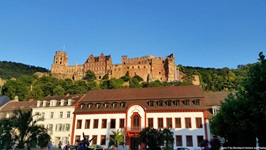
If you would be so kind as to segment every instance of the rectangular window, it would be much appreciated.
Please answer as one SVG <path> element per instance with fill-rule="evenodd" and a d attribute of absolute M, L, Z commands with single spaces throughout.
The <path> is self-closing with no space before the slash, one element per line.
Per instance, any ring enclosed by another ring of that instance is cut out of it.
<path fill-rule="evenodd" d="M 80 140 L 80 135 L 76 135 L 75 137 L 75 141 Z"/>
<path fill-rule="evenodd" d="M 101 141 L 100 145 L 106 145 L 106 135 L 101 135 Z"/>
<path fill-rule="evenodd" d="M 63 118 L 63 112 L 60 112 L 59 118 Z"/>
<path fill-rule="evenodd" d="M 116 128 L 116 119 L 111 119 L 111 123 L 110 128 Z"/>
<path fill-rule="evenodd" d="M 185 118 L 185 127 L 187 128 L 191 128 L 191 118 Z"/>
<path fill-rule="evenodd" d="M 120 128 L 124 128 L 125 126 L 124 125 L 125 119 L 120 119 L 119 126 Z"/>
<path fill-rule="evenodd" d="M 70 111 L 67 111 L 67 118 L 70 118 Z"/>
<path fill-rule="evenodd" d="M 70 124 L 65 124 L 65 128 L 64 131 L 70 131 Z"/>
<path fill-rule="evenodd" d="M 107 119 L 102 119 L 102 124 L 101 128 L 106 128 L 107 126 Z"/>
<path fill-rule="evenodd" d="M 92 144 L 97 144 L 97 135 L 93 135 L 92 138 L 94 139 L 90 142 L 92 142 Z"/>
<path fill-rule="evenodd" d="M 197 141 L 198 147 L 201 147 L 201 143 L 203 142 L 203 136 L 197 136 Z"/>
<path fill-rule="evenodd" d="M 47 127 L 48 132 L 49 131 L 53 131 L 53 124 L 48 124 Z"/>
<path fill-rule="evenodd" d="M 176 135 L 176 146 L 182 146 L 183 145 L 182 142 L 182 135 Z"/>
<path fill-rule="evenodd" d="M 172 128 L 172 118 L 166 118 L 167 123 L 166 121 L 167 125 L 167 128 Z"/>
<path fill-rule="evenodd" d="M 186 146 L 190 147 L 194 147 L 193 146 L 192 136 L 186 136 Z"/>
<path fill-rule="evenodd" d="M 50 112 L 50 118 L 53 118 L 54 114 L 54 112 Z"/>
<path fill-rule="evenodd" d="M 148 126 L 149 128 L 153 128 L 153 118 L 148 118 Z"/>
<path fill-rule="evenodd" d="M 163 128 L 163 118 L 158 118 L 158 128 Z"/>
<path fill-rule="evenodd" d="M 181 128 L 181 118 L 175 118 L 175 128 Z"/>
<path fill-rule="evenodd" d="M 98 119 L 94 119 L 93 128 L 95 128 L 93 129 L 98 128 L 98 124 L 99 120 Z"/>
<path fill-rule="evenodd" d="M 81 129 L 82 120 L 77 120 L 77 129 Z"/>
<path fill-rule="evenodd" d="M 90 127 L 90 119 L 86 119 L 85 122 L 85 129 L 89 129 Z"/>
<path fill-rule="evenodd" d="M 196 128 L 202 128 L 202 118 L 196 118 Z"/>

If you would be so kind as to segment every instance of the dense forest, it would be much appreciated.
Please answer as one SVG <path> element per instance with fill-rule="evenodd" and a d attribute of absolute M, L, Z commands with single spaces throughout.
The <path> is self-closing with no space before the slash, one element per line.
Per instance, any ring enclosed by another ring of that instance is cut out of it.
<path fill-rule="evenodd" d="M 7 61 L 0 61 L 0 78 L 5 79 L 18 78 L 22 76 L 28 75 L 32 75 L 36 72 L 47 72 L 50 70 L 44 69 L 46 68 L 39 67 L 28 65 L 27 65 L 20 63 L 13 62 Z"/>
<path fill-rule="evenodd" d="M 0 62 L 0 78 L 9 79 L 15 76 L 16 80 L 9 80 L 1 87 L 0 85 L 0 95 L 6 95 L 12 99 L 18 95 L 20 100 L 37 99 L 41 99 L 46 96 L 51 95 L 77 94 L 85 93 L 89 90 L 94 89 L 104 89 L 127 88 L 140 88 L 164 86 L 168 86 L 191 85 L 195 75 L 199 75 L 200 83 L 204 91 L 236 91 L 241 85 L 241 80 L 247 76 L 247 70 L 255 64 L 239 65 L 237 69 L 221 68 L 222 69 L 210 68 L 194 67 L 178 65 L 179 70 L 183 72 L 185 75 L 182 82 L 174 81 L 176 82 L 162 82 L 158 81 L 150 82 L 143 82 L 142 78 L 138 76 L 134 76 L 132 79 L 127 73 L 122 77 L 118 79 L 109 79 L 107 73 L 100 81 L 96 79 L 94 72 L 89 70 L 83 80 L 77 81 L 73 81 L 69 79 L 64 80 L 60 80 L 56 78 L 50 76 L 42 77 L 37 77 L 36 75 L 32 75 L 36 72 L 48 72 L 48 70 L 43 68 L 39 67 L 30 66 L 18 63 L 6 62 Z"/>

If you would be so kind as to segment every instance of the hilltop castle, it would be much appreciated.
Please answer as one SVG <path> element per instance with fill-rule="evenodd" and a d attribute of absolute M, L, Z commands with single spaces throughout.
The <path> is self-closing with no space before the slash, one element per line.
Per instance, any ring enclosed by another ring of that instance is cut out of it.
<path fill-rule="evenodd" d="M 141 77 L 144 81 L 148 82 L 158 80 L 162 82 L 180 81 L 183 74 L 178 71 L 175 64 L 174 54 L 169 54 L 171 55 L 164 57 L 166 58 L 151 56 L 144 56 L 140 58 L 129 58 L 126 56 L 122 56 L 122 64 L 113 64 L 112 61 L 111 55 L 107 55 L 101 54 L 100 56 L 96 56 L 90 55 L 87 59 L 84 64 L 77 64 L 72 66 L 68 66 L 68 57 L 65 51 L 57 51 L 54 57 L 54 61 L 51 67 L 51 74 L 55 77 L 60 79 L 64 79 L 68 78 L 74 80 L 81 80 L 86 74 L 87 70 L 90 70 L 94 72 L 98 80 L 102 79 L 105 74 L 109 74 L 109 78 L 119 78 L 123 76 L 128 72 L 129 72 L 130 77 L 137 75 Z"/>

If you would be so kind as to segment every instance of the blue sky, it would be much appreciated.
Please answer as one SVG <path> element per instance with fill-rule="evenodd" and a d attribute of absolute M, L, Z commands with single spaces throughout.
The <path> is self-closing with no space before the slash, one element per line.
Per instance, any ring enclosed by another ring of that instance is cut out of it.
<path fill-rule="evenodd" d="M 160 56 L 164 57 L 174 52 L 176 64 L 181 64 L 184 66 L 224 68 L 222 67 L 235 68 L 241 64 L 245 64 L 257 62 L 259 52 L 266 52 L 266 0 L 166 0 L 162 1 L 154 0 L 134 0 L 130 1 L 120 0 L 0 0 L 0 61 L 12 61 L 46 68 L 50 69 L 56 51 L 64 49 L 67 53 L 69 58 L 69 65 L 73 65 L 76 63 L 83 64 L 91 53 L 96 57 L 102 53 L 106 55 L 111 54 L 114 65 L 121 63 L 121 56 L 126 55 L 130 58 L 139 57 L 149 55 Z"/>

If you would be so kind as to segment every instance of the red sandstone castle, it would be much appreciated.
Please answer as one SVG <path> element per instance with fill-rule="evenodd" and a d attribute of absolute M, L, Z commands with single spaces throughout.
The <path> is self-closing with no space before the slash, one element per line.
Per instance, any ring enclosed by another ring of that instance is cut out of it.
<path fill-rule="evenodd" d="M 122 56 L 122 64 L 112 64 L 112 60 L 111 55 L 104 56 L 104 54 L 97 56 L 90 55 L 87 59 L 84 64 L 77 64 L 72 66 L 68 66 L 68 57 L 65 51 L 57 51 L 54 57 L 54 61 L 51 67 L 51 72 L 53 76 L 62 79 L 68 78 L 74 80 L 81 80 L 85 75 L 88 69 L 94 72 L 97 78 L 97 79 L 101 79 L 105 74 L 109 74 L 109 78 L 119 78 L 123 76 L 128 72 L 131 77 L 137 75 L 141 77 L 144 81 L 148 82 L 158 80 L 162 82 L 180 81 L 183 74 L 176 69 L 174 54 L 169 54 L 171 55 L 164 57 L 166 58 L 151 56 L 144 56 L 140 58 L 129 58 L 126 56 Z"/>

